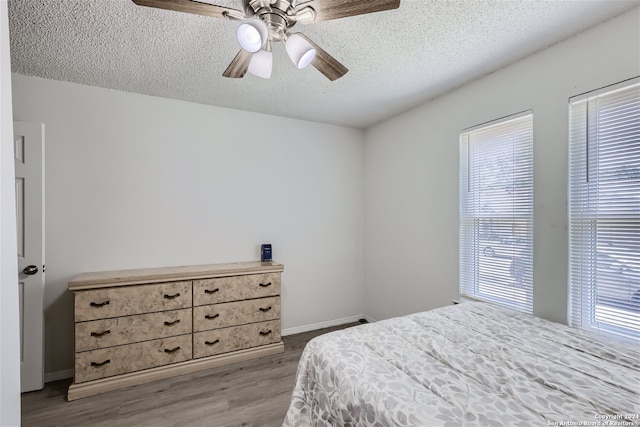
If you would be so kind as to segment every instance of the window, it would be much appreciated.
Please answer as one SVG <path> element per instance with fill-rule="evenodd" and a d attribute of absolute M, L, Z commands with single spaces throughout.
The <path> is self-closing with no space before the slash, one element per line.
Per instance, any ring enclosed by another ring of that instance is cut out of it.
<path fill-rule="evenodd" d="M 460 135 L 460 295 L 505 305 L 518 310 L 532 313 L 533 210 L 533 117 L 530 111 L 467 130 Z"/>
<path fill-rule="evenodd" d="M 630 339 L 640 340 L 640 78 L 570 99 L 569 199 L 570 247 L 570 281 L 571 325 L 596 330 Z"/>

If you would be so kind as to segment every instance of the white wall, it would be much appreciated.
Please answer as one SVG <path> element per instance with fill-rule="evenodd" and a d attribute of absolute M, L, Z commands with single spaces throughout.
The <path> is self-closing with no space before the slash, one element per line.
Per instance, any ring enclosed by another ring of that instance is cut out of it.
<path fill-rule="evenodd" d="M 45 371 L 50 373 L 72 368 L 73 344 L 72 297 L 66 290 L 67 283 L 75 274 L 88 271 L 259 260 L 261 243 L 272 243 L 275 260 L 284 264 L 283 285 L 283 329 L 292 328 L 360 315 L 364 312 L 364 223 L 364 134 L 357 130 L 42 79 L 13 74 L 15 119 L 46 124 L 46 256 L 47 262 L 45 308 L 46 350 Z"/>
<path fill-rule="evenodd" d="M 534 222 L 534 314 L 565 323 L 567 318 L 567 229 L 568 97 L 640 75 L 640 15 L 638 7 L 627 13 L 510 66 L 469 84 L 407 113 L 369 129 L 366 134 L 366 229 L 366 295 L 365 312 L 376 320 L 450 304 L 458 295 L 458 138 L 461 129 L 525 110 L 534 109 Z"/>
<path fill-rule="evenodd" d="M 3 0 L 0 3 L 0 426 L 20 426 L 20 352 L 17 261 L 14 157 L 12 108 L 8 16 L 7 2 Z"/>

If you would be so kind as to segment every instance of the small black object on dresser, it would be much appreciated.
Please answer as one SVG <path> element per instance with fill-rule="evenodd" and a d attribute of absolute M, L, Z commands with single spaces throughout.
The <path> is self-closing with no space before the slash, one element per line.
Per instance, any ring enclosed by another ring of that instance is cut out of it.
<path fill-rule="evenodd" d="M 272 248 L 271 244 L 262 244 L 261 247 L 261 261 L 264 262 L 271 262 L 272 260 Z"/>

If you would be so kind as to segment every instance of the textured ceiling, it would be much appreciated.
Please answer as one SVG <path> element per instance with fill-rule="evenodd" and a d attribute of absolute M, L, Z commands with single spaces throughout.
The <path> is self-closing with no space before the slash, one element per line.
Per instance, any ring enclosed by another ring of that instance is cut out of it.
<path fill-rule="evenodd" d="M 401 0 L 400 9 L 307 25 L 297 24 L 293 30 L 302 31 L 351 70 L 341 79 L 331 82 L 312 67 L 298 71 L 288 58 L 281 42 L 274 46 L 274 71 L 270 81 L 248 74 L 242 79 L 226 79 L 222 74 L 239 49 L 235 36 L 236 22 L 138 6 L 128 0 L 9 0 L 12 70 L 17 73 L 231 108 L 360 128 L 364 128 L 412 108 L 430 99 L 640 5 L 640 0 L 625 1 L 605 0 L 562 1 L 472 0 L 463 1 L 423 0 Z M 241 9 L 241 0 L 209 0 L 210 3 Z"/>

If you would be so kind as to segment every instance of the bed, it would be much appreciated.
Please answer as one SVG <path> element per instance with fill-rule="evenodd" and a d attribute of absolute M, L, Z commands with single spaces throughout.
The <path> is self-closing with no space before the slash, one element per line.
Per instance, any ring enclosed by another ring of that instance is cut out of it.
<path fill-rule="evenodd" d="M 480 426 L 555 425 L 640 425 L 640 344 L 610 340 L 532 316 L 487 304 L 474 302 L 461 304 L 341 330 L 317 337 L 307 344 L 301 357 L 291 401 L 284 423 L 284 427 L 352 426 L 449 426 L 476 425 Z"/>

